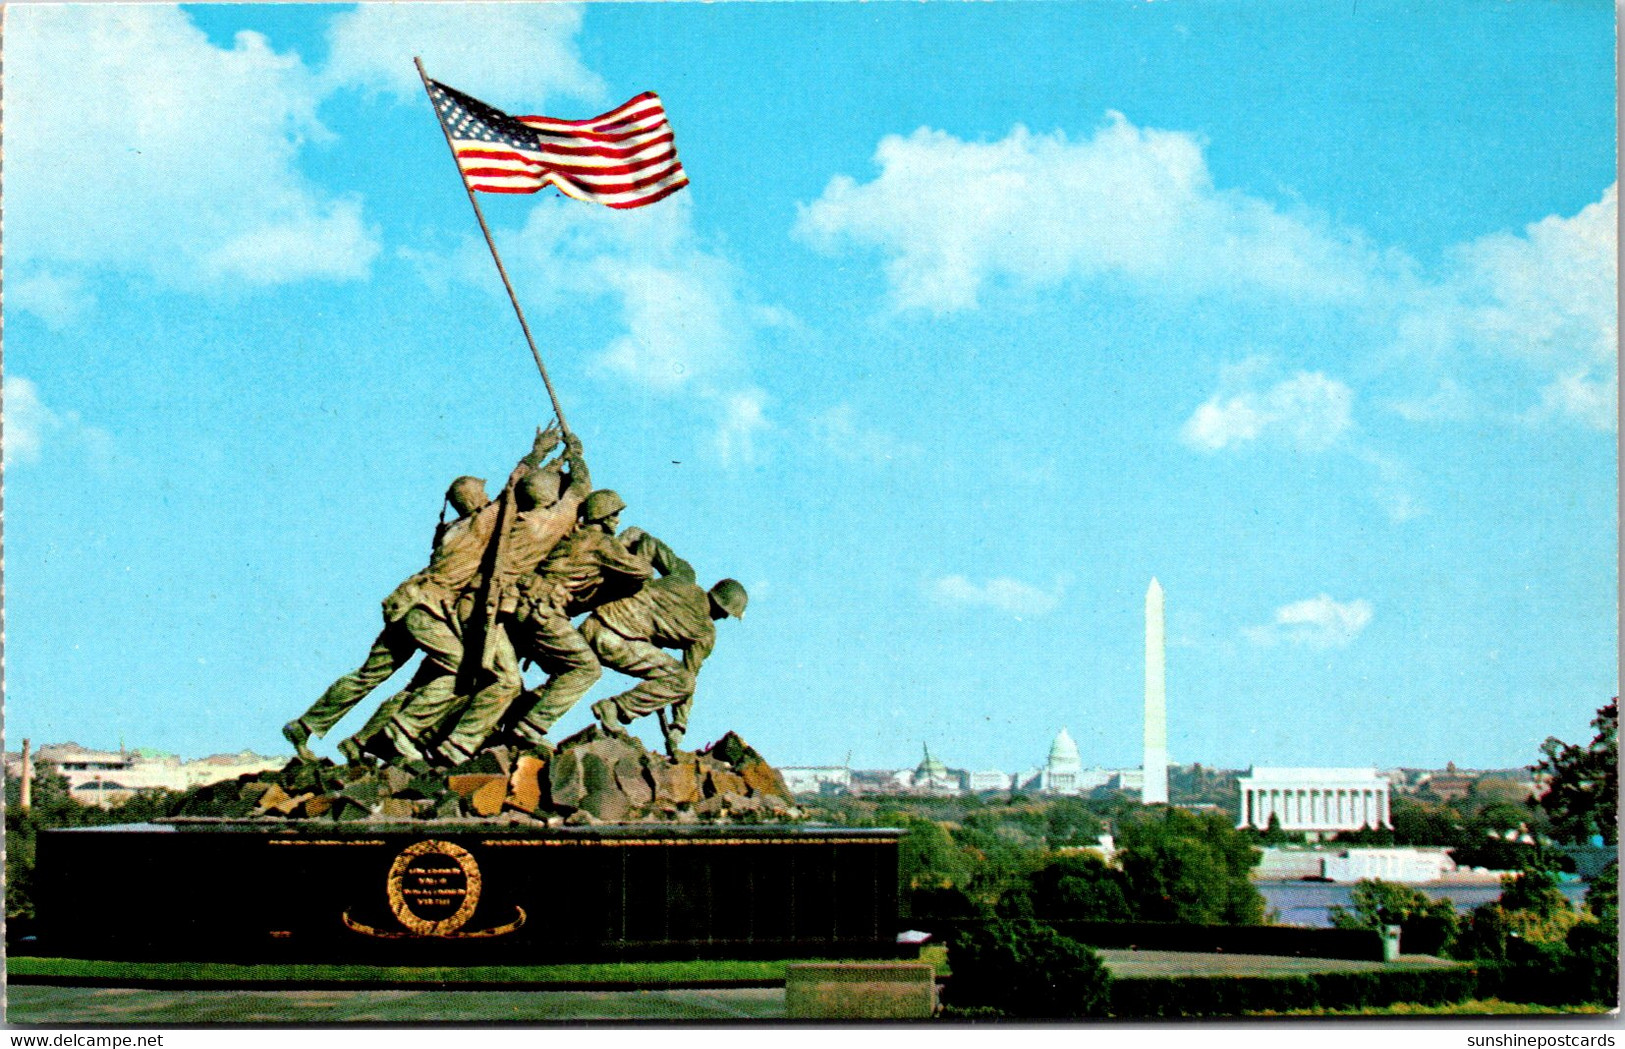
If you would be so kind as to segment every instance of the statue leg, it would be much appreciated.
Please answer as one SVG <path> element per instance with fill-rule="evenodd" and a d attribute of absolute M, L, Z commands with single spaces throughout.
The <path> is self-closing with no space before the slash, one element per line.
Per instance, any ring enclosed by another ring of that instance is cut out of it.
<path fill-rule="evenodd" d="M 601 702 L 614 707 L 624 723 L 676 704 L 686 704 L 680 709 L 686 716 L 687 704 L 695 691 L 696 677 L 680 661 L 661 648 L 645 640 L 628 639 L 590 618 L 583 631 L 603 666 L 643 680 L 633 689 Z"/>
<path fill-rule="evenodd" d="M 364 663 L 355 671 L 336 680 L 297 721 L 313 736 L 322 737 L 357 704 L 404 665 L 414 653 L 416 645 L 409 631 L 399 622 L 386 624 L 376 639 Z"/>
<path fill-rule="evenodd" d="M 466 700 L 456 694 L 457 671 L 463 657 L 463 646 L 460 633 L 455 626 L 421 605 L 409 611 L 403 621 L 424 653 L 424 659 L 408 688 L 409 696 L 384 727 L 384 734 L 399 753 L 410 758 L 424 756 L 427 738 Z"/>
<path fill-rule="evenodd" d="M 385 728 L 412 696 L 410 687 L 395 694 L 381 704 L 361 729 L 339 744 L 340 751 L 352 762 L 359 761 L 362 752 L 370 749 L 375 742 L 381 739 Z M 422 755 L 411 755 L 418 758 Z"/>
<path fill-rule="evenodd" d="M 523 626 L 526 649 L 538 663 L 549 670 L 549 680 L 540 691 L 526 695 L 520 702 L 528 704 L 528 709 L 515 725 L 515 734 L 531 742 L 536 742 L 586 694 L 602 675 L 600 663 L 587 642 L 566 616 L 556 612 L 532 617 Z"/>
<path fill-rule="evenodd" d="M 499 625 L 496 630 L 493 670 L 497 679 L 476 693 L 463 708 L 450 732 L 439 745 L 439 751 L 449 760 L 457 762 L 469 759 L 485 744 L 521 691 L 523 684 L 514 648 L 505 630 Z"/>

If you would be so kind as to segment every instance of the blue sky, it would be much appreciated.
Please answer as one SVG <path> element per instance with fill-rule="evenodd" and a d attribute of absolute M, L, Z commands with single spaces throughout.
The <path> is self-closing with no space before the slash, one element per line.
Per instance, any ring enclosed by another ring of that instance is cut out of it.
<path fill-rule="evenodd" d="M 510 111 L 582 118 L 650 88 L 663 96 L 692 186 L 657 206 L 623 213 L 544 195 L 482 201 L 596 480 L 627 498 L 626 520 L 664 537 L 710 579 L 737 576 L 753 597 L 704 670 L 691 736 L 703 742 L 735 728 L 778 764 L 912 765 L 924 743 L 957 767 L 1020 769 L 1039 762 L 1064 724 L 1089 764 L 1139 764 L 1143 592 L 1154 574 L 1167 589 L 1171 757 L 1217 765 L 1526 765 L 1548 733 L 1574 739 L 1617 688 L 1617 359 L 1613 15 L 1610 4 L 943 3 L 9 7 L 6 13 L 5 567 L 7 737 L 204 752 L 281 749 L 278 728 L 366 653 L 384 594 L 423 563 L 445 483 L 470 471 L 501 482 L 548 404 L 411 64 Z"/>

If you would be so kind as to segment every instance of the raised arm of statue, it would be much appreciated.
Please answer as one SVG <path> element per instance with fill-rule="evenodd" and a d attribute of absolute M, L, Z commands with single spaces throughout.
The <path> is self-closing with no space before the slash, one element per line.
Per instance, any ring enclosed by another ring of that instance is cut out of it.
<path fill-rule="evenodd" d="M 567 494 L 573 495 L 578 500 L 584 500 L 592 490 L 590 474 L 582 453 L 582 446 L 578 437 L 572 433 L 565 439 L 563 459 L 568 468 L 568 485 Z"/>
<path fill-rule="evenodd" d="M 546 429 L 538 428 L 531 451 L 520 463 L 533 468 L 541 465 L 552 452 L 560 443 L 561 437 L 557 422 L 549 425 Z"/>
<path fill-rule="evenodd" d="M 621 538 L 631 552 L 648 561 L 653 571 L 664 577 L 671 576 L 690 582 L 696 582 L 696 574 L 691 564 L 677 555 L 667 543 L 635 527 L 627 529 Z"/>

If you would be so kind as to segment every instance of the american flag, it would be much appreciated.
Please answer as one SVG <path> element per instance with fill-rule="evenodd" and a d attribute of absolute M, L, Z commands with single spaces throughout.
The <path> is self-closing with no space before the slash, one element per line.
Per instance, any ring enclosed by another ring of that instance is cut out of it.
<path fill-rule="evenodd" d="M 549 185 L 574 198 L 618 208 L 632 208 L 654 203 L 689 184 L 676 153 L 672 132 L 659 97 L 649 91 L 598 117 L 577 122 L 541 116 L 511 116 L 432 79 L 428 83 L 430 97 L 449 136 L 459 165 L 471 189 L 497 193 L 534 193 Z"/>

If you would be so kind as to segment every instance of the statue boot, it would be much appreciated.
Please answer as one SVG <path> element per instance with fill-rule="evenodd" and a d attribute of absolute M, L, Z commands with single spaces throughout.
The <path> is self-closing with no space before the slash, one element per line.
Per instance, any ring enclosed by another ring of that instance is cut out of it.
<path fill-rule="evenodd" d="M 312 733 L 300 718 L 286 724 L 281 731 L 284 736 L 294 747 L 297 757 L 302 762 L 311 763 L 317 760 L 316 756 L 307 745 Z"/>
<path fill-rule="evenodd" d="M 629 735 L 626 722 L 622 720 L 621 714 L 618 706 L 613 699 L 605 699 L 594 703 L 591 708 L 592 712 L 604 730 L 615 736 L 625 737 Z"/>

